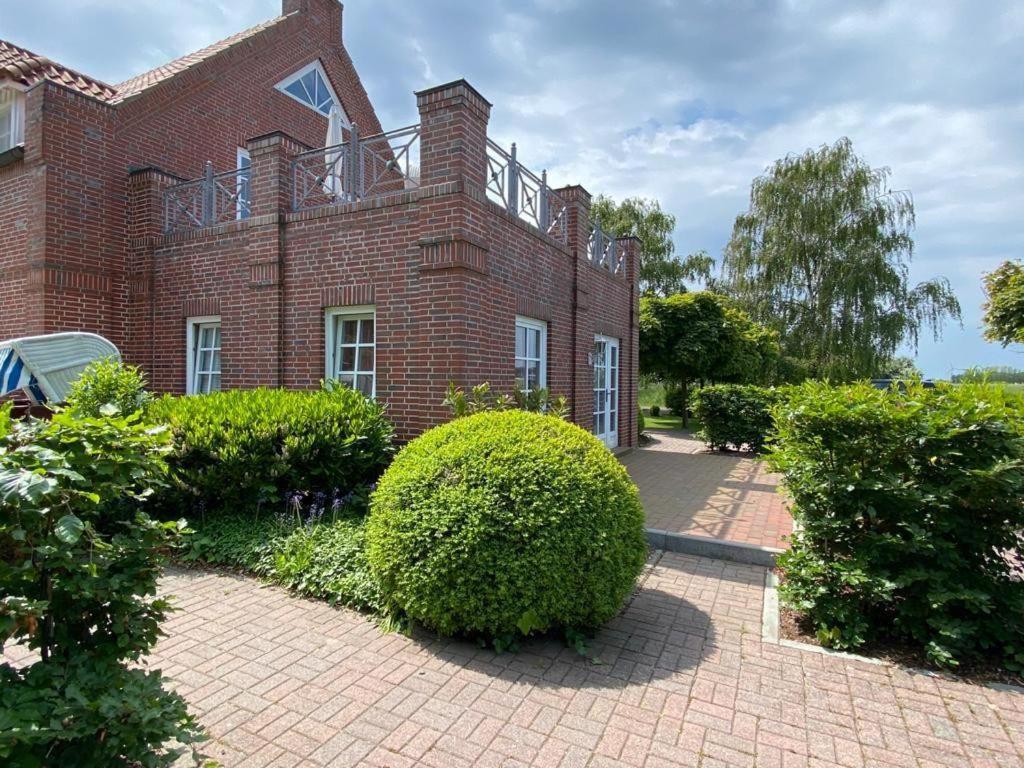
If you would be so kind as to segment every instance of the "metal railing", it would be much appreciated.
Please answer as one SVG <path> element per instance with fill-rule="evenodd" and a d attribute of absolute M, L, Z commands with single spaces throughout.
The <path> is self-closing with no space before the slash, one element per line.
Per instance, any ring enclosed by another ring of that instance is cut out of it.
<path fill-rule="evenodd" d="M 348 202 L 419 187 L 419 150 L 420 128 L 419 124 L 362 138 L 357 125 L 353 124 L 347 132 L 347 140 L 339 144 L 298 154 L 292 158 L 292 208 L 297 211 L 310 209 L 342 202 Z"/>
<path fill-rule="evenodd" d="M 211 226 L 250 217 L 250 171 L 248 167 L 214 174 L 212 162 L 206 162 L 203 177 L 171 186 L 164 190 L 164 231 L 170 233 Z"/>
<path fill-rule="evenodd" d="M 568 243 L 567 210 L 565 202 L 548 186 L 546 169 L 539 177 L 517 161 L 516 143 L 511 144 L 511 152 L 507 152 L 499 145 L 488 137 L 487 144 L 487 191 L 490 198 L 501 205 L 509 212 L 523 219 L 560 242 Z"/>
<path fill-rule="evenodd" d="M 588 239 L 587 254 L 589 262 L 596 267 L 608 270 L 613 276 L 624 272 L 624 254 L 618 247 L 616 238 L 606 232 L 596 223 L 592 222 Z"/>

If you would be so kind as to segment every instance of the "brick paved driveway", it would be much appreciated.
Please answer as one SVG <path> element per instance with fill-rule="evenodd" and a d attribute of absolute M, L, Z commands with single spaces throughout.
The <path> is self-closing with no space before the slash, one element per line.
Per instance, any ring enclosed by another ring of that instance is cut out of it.
<path fill-rule="evenodd" d="M 761 642 L 764 569 L 698 557 L 659 553 L 643 587 L 623 615 L 602 631 L 591 649 L 602 663 L 591 663 L 555 642 L 530 642 L 517 654 L 496 655 L 462 642 L 382 633 L 361 615 L 294 597 L 246 578 L 172 569 L 161 582 L 183 610 L 170 621 L 153 660 L 171 675 L 217 740 L 208 751 L 229 766 L 639 766 L 762 767 L 827 766 L 1024 766 L 1024 694 L 988 689 Z"/>
<path fill-rule="evenodd" d="M 784 497 L 777 492 L 778 476 L 769 473 L 761 461 L 733 455 L 708 453 L 705 445 L 682 432 L 650 431 L 654 443 L 623 456 L 622 461 L 639 488 L 649 528 L 751 545 L 779 548 L 787 546 L 783 538 L 792 532 L 792 519 L 786 510 Z"/>

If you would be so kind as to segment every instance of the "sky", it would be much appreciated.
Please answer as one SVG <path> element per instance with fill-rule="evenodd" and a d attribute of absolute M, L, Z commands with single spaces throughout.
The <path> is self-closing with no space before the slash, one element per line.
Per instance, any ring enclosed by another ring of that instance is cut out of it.
<path fill-rule="evenodd" d="M 520 161 L 536 171 L 546 168 L 553 186 L 579 182 L 593 194 L 652 197 L 677 218 L 675 249 L 683 254 L 703 249 L 719 259 L 736 215 L 747 208 L 750 182 L 776 159 L 846 137 L 871 165 L 891 168 L 891 187 L 912 191 L 918 213 L 911 281 L 945 275 L 955 288 L 963 308 L 963 327 L 947 323 L 939 343 L 923 337 L 916 360 L 927 376 L 942 377 L 971 365 L 1024 365 L 1023 351 L 984 342 L 981 332 L 982 276 L 1003 260 L 1024 257 L 1024 3 L 1019 0 L 631 0 L 347 0 L 344 13 L 344 40 L 386 130 L 417 121 L 413 91 L 463 77 L 493 103 L 489 135 L 505 145 L 517 141 Z M 34 0 L 0 0 L 0 37 L 113 84 L 280 13 L 276 0 Z"/>

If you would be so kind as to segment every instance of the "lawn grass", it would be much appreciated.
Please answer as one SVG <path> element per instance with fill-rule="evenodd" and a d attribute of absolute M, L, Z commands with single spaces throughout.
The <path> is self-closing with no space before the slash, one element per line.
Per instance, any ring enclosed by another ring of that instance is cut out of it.
<path fill-rule="evenodd" d="M 665 406 L 665 388 L 663 383 L 659 382 L 646 382 L 642 381 L 641 386 L 638 392 L 638 401 L 640 406 L 644 408 L 648 408 L 655 405 L 661 406 Z"/>
<path fill-rule="evenodd" d="M 670 429 L 677 430 L 682 429 L 682 423 L 681 418 L 675 415 L 662 413 L 660 416 L 652 416 L 645 412 L 645 427 L 649 429 Z M 693 428 L 693 422 L 691 418 L 688 428 Z"/>

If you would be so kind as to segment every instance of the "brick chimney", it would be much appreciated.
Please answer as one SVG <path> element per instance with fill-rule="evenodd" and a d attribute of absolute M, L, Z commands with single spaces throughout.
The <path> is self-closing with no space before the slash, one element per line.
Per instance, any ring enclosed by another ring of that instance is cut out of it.
<path fill-rule="evenodd" d="M 342 20 L 343 4 L 338 0 L 282 0 L 282 16 L 295 12 L 310 15 L 309 22 L 316 26 L 331 30 L 332 35 L 337 34 L 336 41 L 341 45 L 342 37 Z"/>

